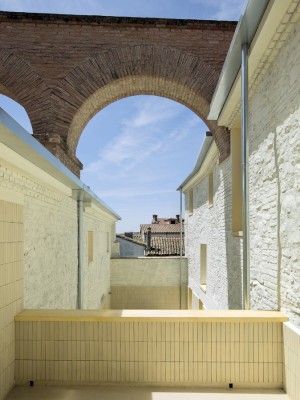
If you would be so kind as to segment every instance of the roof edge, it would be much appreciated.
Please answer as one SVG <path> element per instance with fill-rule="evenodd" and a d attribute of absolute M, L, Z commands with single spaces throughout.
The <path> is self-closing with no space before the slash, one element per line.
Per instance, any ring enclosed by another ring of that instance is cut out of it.
<path fill-rule="evenodd" d="M 177 190 L 181 190 L 192 177 L 198 172 L 202 165 L 204 161 L 208 151 L 214 140 L 212 136 L 205 136 L 204 140 L 201 147 L 196 163 L 192 171 L 187 177 L 180 185 L 177 189 Z"/>
<path fill-rule="evenodd" d="M 84 191 L 86 200 L 93 200 L 99 207 L 107 212 L 117 220 L 122 218 L 103 201 L 86 185 L 76 176 L 59 160 L 51 153 L 6 112 L 0 107 L 0 125 L 2 125 L 8 130 L 1 135 L 1 142 L 9 148 L 36 166 L 73 190 L 80 190 Z M 22 153 L 20 152 L 20 148 L 22 148 Z"/>
<path fill-rule="evenodd" d="M 254 37 L 258 27 L 268 5 L 271 0 L 249 0 L 244 12 L 239 21 L 230 46 L 213 96 L 210 106 L 210 110 L 207 119 L 210 120 L 216 120 L 218 119 L 240 69 L 241 65 L 241 47 L 243 43 L 247 43 L 250 45 Z"/>
<path fill-rule="evenodd" d="M 113 16 L 86 15 L 78 14 L 39 13 L 24 12 L 0 11 L 0 21 L 4 21 L 6 20 L 19 22 L 40 21 L 51 23 L 75 23 L 99 25 L 116 24 L 141 25 L 151 25 L 155 26 L 159 25 L 160 28 L 166 27 L 179 28 L 202 29 L 206 26 L 209 29 L 216 26 L 224 28 L 226 27 L 231 30 L 235 28 L 237 21 L 202 20 L 192 19 L 157 18 L 141 17 Z"/>

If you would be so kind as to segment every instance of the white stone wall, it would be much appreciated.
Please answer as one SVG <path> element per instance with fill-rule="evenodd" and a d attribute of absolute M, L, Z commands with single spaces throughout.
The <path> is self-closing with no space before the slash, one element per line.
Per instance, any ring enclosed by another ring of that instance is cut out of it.
<path fill-rule="evenodd" d="M 33 182 L 26 182 L 32 186 L 31 191 L 25 189 L 24 224 L 24 252 L 25 256 L 24 277 L 24 308 L 76 308 L 77 296 L 77 203 L 65 195 L 46 188 Z"/>
<path fill-rule="evenodd" d="M 287 312 L 293 322 L 300 324 L 300 263 L 300 194 L 299 190 L 300 174 L 300 83 L 299 76 L 300 54 L 300 22 L 298 22 L 290 36 L 273 62 L 264 79 L 257 88 L 249 103 L 250 170 L 250 193 L 251 299 L 251 307 L 261 309 L 281 309 Z"/>
<path fill-rule="evenodd" d="M 78 254 L 78 244 L 77 201 L 72 199 L 72 190 L 52 177 L 0 143 L 0 190 L 9 190 L 13 201 L 14 196 L 22 197 L 24 206 L 24 308 L 62 308 L 71 309 L 77 307 Z M 85 235 L 89 229 L 94 231 L 94 259 L 92 263 L 84 266 L 84 307 L 89 308 L 109 307 L 110 275 L 110 261 L 111 243 L 107 244 L 107 240 L 113 240 L 115 230 L 113 219 L 96 207 L 92 212 L 86 211 L 84 215 Z M 10 153 L 14 165 L 1 158 Z"/>
<path fill-rule="evenodd" d="M 214 166 L 213 174 L 214 178 L 214 199 L 212 208 L 209 206 L 208 197 L 208 175 L 200 183 L 196 184 L 193 190 L 194 204 L 193 214 L 189 216 L 188 209 L 188 196 L 186 196 L 185 207 L 186 211 L 185 215 L 186 221 L 186 249 L 188 261 L 189 279 L 188 285 L 202 302 L 207 309 L 236 309 L 241 307 L 242 295 L 241 280 L 241 249 L 242 243 L 241 239 L 232 235 L 231 222 L 231 159 L 227 158 L 222 164 Z M 200 287 L 200 244 L 207 244 L 207 275 L 206 292 Z"/>

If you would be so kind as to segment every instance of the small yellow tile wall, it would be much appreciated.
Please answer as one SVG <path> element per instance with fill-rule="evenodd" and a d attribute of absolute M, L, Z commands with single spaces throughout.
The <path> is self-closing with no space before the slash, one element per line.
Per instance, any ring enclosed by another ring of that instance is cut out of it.
<path fill-rule="evenodd" d="M 285 385 L 286 391 L 289 396 L 291 400 L 300 400 L 300 329 L 295 327 L 291 322 L 284 324 L 283 330 L 284 338 L 284 353 L 285 375 Z"/>
<path fill-rule="evenodd" d="M 183 319 L 151 320 L 137 318 L 127 322 L 119 321 L 16 321 L 16 381 L 22 383 L 30 380 L 63 383 L 114 382 L 194 385 L 227 387 L 230 382 L 236 387 L 242 386 L 259 387 L 283 387 L 283 357 L 282 322 L 204 322 L 196 318 L 192 321 Z"/>
<path fill-rule="evenodd" d="M 174 309 L 187 309 L 187 286 L 182 284 L 181 291 L 181 304 L 180 301 L 180 286 L 155 286 L 111 286 L 111 308 L 114 309 Z"/>
<path fill-rule="evenodd" d="M 14 384 L 15 345 L 15 328 L 14 319 L 15 315 L 21 311 L 23 306 L 23 206 L 6 201 L 0 200 L 0 399 L 3 399 Z"/>

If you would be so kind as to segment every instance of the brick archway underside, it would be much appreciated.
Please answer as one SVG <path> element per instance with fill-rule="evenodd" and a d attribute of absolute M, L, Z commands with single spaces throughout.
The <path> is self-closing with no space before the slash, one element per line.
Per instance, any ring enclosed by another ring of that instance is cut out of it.
<path fill-rule="evenodd" d="M 230 140 L 229 133 L 214 122 L 206 120 L 210 103 L 232 36 L 236 24 L 232 22 L 169 20 L 103 17 L 48 15 L 40 14 L 8 13 L 1 12 L 0 17 L 0 92 L 11 97 L 25 107 L 31 121 L 34 136 L 50 150 L 76 174 L 80 174 L 81 164 L 75 155 L 79 138 L 86 124 L 97 112 L 116 100 L 133 95 L 148 94 L 166 97 L 183 104 L 195 112 L 207 125 L 213 134 L 219 149 L 221 162 L 230 154 Z"/>

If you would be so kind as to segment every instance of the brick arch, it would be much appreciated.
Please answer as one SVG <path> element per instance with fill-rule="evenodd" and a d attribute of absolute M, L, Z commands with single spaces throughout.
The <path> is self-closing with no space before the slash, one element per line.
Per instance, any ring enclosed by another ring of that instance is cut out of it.
<path fill-rule="evenodd" d="M 86 124 L 96 113 L 109 104 L 124 97 L 141 94 L 150 94 L 169 98 L 186 106 L 195 112 L 209 127 L 216 136 L 216 140 L 219 145 L 221 158 L 225 158 L 224 154 L 224 138 L 218 138 L 220 130 L 215 123 L 206 120 L 210 101 L 219 75 L 218 71 L 200 58 L 192 54 L 183 52 L 171 47 L 143 45 L 130 47 L 114 48 L 99 54 L 95 57 L 87 60 L 70 71 L 59 83 L 53 92 L 53 101 L 59 104 L 64 99 L 64 107 L 60 107 L 60 112 L 56 117 L 57 122 L 60 126 L 60 134 L 64 139 L 71 156 L 76 161 L 76 148 L 81 134 Z M 223 136 L 228 136 L 226 132 L 221 132 Z"/>
<path fill-rule="evenodd" d="M 2 50 L 0 53 L 0 92 L 5 95 L 11 98 L 23 106 L 27 113 L 31 123 L 34 132 L 43 131 L 45 135 L 50 134 L 52 121 L 51 115 L 50 96 L 50 90 L 43 80 L 29 64 L 21 57 L 8 50 Z M 44 114 L 40 111 L 44 110 L 48 110 L 48 118 L 44 118 Z M 39 91 L 35 90 L 38 86 Z"/>
<path fill-rule="evenodd" d="M 73 119 L 70 126 L 67 139 L 67 144 L 71 152 L 75 154 L 79 139 L 86 125 L 95 114 L 110 104 L 123 98 L 136 95 L 153 95 L 168 98 L 184 105 L 193 111 L 214 131 L 216 128 L 214 121 L 207 121 L 205 117 L 207 115 L 209 108 L 208 102 L 196 92 L 177 82 L 163 77 L 139 76 L 134 75 L 116 80 L 100 88 L 86 100 L 78 110 Z"/>
<path fill-rule="evenodd" d="M 178 101 L 195 111 L 207 124 L 214 135 L 220 151 L 220 160 L 224 159 L 229 153 L 230 142 L 228 132 L 205 119 L 212 96 L 236 26 L 236 22 L 224 21 L 208 21 L 142 18 L 65 15 L 0 12 L 0 89 L 23 105 L 27 112 L 32 124 L 34 136 L 75 173 L 79 175 L 82 166 L 75 156 L 77 142 L 83 128 L 92 115 L 107 104 L 120 98 L 135 94 L 156 94 Z M 107 95 L 106 104 L 103 98 Z"/>

